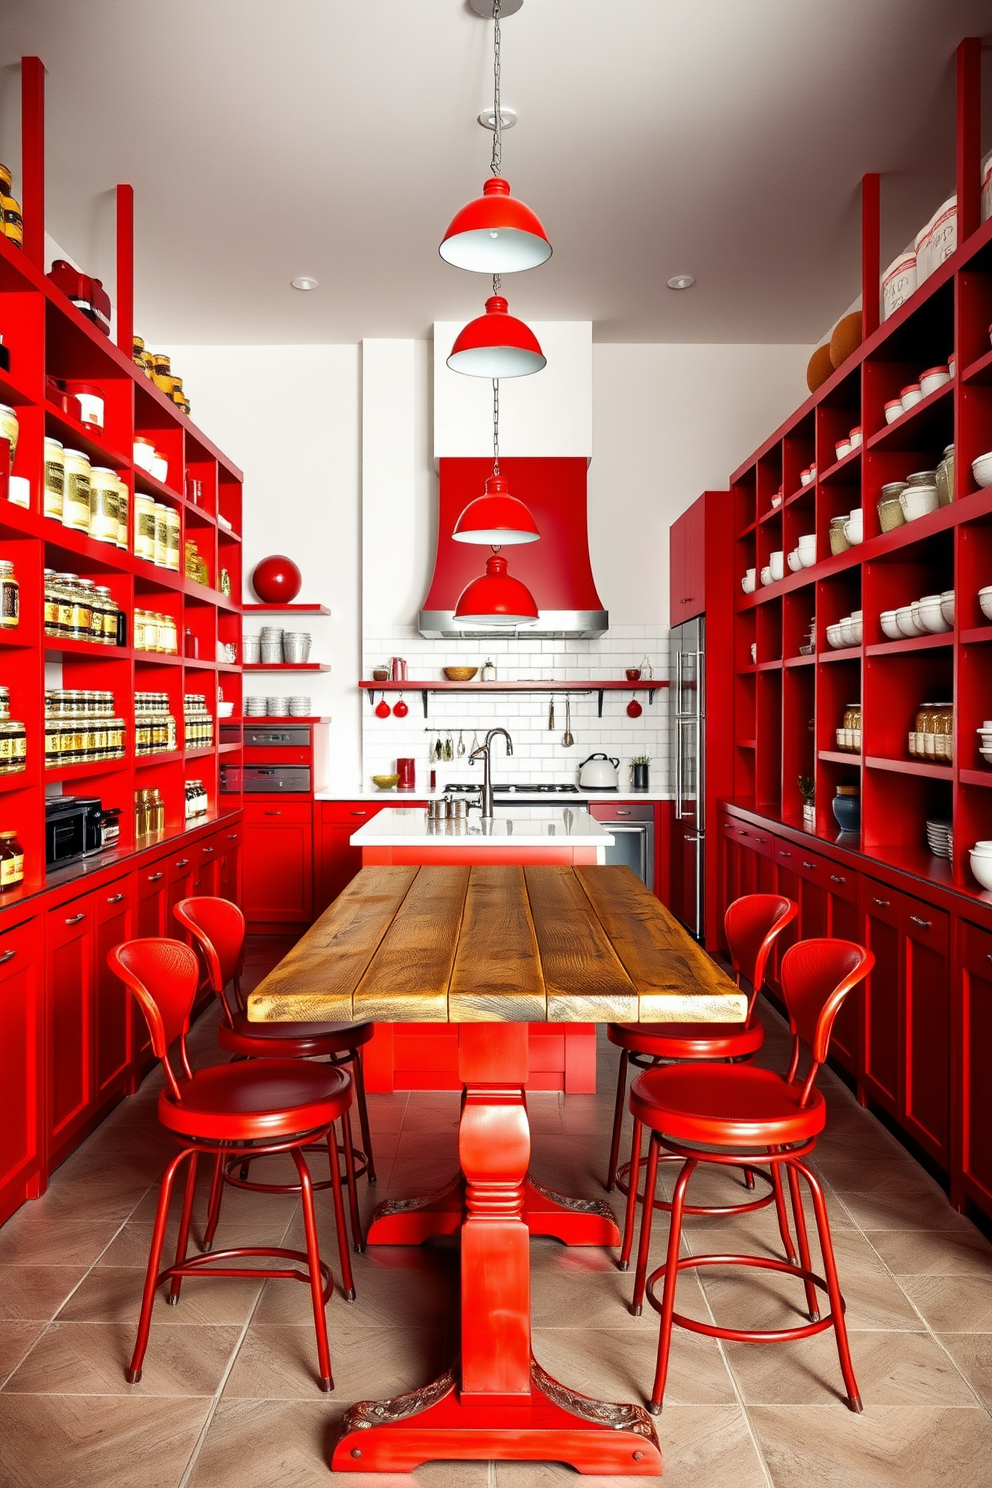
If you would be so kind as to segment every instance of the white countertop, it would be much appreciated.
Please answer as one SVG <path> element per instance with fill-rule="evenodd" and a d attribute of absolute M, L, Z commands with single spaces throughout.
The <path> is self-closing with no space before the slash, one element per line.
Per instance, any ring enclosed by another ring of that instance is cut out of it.
<path fill-rule="evenodd" d="M 575 801 L 605 804 L 645 801 L 655 803 L 674 799 L 673 792 L 665 790 L 600 792 L 580 789 L 576 797 L 535 794 L 513 793 L 513 801 L 546 805 L 567 805 Z M 379 790 L 375 788 L 357 788 L 353 790 L 329 789 L 315 792 L 313 799 L 317 801 L 394 801 L 398 807 L 402 807 L 405 796 L 416 801 L 427 801 L 443 797 L 443 790 L 418 789 L 408 793 L 400 793 L 395 790 Z M 504 792 L 496 793 L 496 806 L 500 805 Z"/>
<path fill-rule="evenodd" d="M 465 817 L 430 821 L 422 808 L 386 808 L 357 830 L 350 838 L 351 846 L 422 846 L 441 847 L 470 841 L 473 845 L 536 847 L 547 846 L 551 838 L 566 844 L 603 848 L 614 845 L 615 839 L 609 831 L 581 808 L 566 807 L 534 809 L 510 808 L 502 812 L 498 806 L 492 822 L 483 822 L 476 811 Z"/>

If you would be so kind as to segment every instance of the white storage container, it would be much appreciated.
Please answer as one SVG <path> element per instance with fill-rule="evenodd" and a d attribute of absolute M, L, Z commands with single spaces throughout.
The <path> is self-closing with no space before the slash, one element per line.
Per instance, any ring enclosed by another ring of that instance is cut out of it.
<path fill-rule="evenodd" d="M 882 276 L 882 320 L 886 319 L 917 289 L 917 264 L 915 251 L 907 251 L 896 258 Z"/>

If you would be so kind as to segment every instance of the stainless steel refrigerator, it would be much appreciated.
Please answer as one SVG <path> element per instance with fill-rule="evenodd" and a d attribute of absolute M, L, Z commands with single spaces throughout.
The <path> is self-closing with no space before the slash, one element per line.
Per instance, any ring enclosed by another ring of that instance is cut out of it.
<path fill-rule="evenodd" d="M 671 865 L 671 909 L 698 940 L 703 937 L 703 872 L 706 824 L 705 817 L 705 616 L 700 616 L 673 628 L 670 633 L 670 759 L 672 764 L 674 801 Z"/>

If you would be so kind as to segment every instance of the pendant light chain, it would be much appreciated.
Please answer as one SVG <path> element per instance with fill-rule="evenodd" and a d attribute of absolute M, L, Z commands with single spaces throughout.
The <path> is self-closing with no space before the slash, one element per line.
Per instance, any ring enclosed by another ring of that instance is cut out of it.
<path fill-rule="evenodd" d="M 494 0 L 493 7 L 494 37 L 494 132 L 491 165 L 492 175 L 498 177 L 501 173 L 501 118 L 500 95 L 501 40 L 500 21 L 500 0 Z"/>
<path fill-rule="evenodd" d="M 499 476 L 500 472 L 499 461 L 499 379 L 493 379 L 493 437 L 494 465 L 493 472 L 495 476 Z"/>

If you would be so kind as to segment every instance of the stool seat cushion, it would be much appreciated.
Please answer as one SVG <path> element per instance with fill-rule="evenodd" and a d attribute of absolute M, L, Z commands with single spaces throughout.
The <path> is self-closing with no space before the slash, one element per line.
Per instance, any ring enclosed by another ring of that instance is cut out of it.
<path fill-rule="evenodd" d="M 344 1070 L 297 1060 L 262 1060 L 257 1062 L 216 1065 L 200 1071 L 180 1083 L 181 1102 L 177 1102 L 167 1087 L 159 1094 L 158 1115 L 164 1126 L 186 1136 L 215 1141 L 241 1141 L 274 1140 L 328 1126 L 346 1111 L 351 1102 L 351 1080 Z"/>
<path fill-rule="evenodd" d="M 754 1054 L 764 1043 L 764 1029 L 759 1019 L 753 1016 L 748 1026 L 741 1023 L 672 1023 L 610 1024 L 607 1031 L 609 1040 L 630 1053 L 640 1053 L 672 1060 L 721 1060 L 739 1058 Z"/>
<path fill-rule="evenodd" d="M 242 1012 L 233 1015 L 233 1026 L 222 1023 L 218 1029 L 218 1043 L 228 1052 L 257 1058 L 265 1057 L 302 1059 L 342 1054 L 367 1042 L 372 1036 L 375 1026 L 369 1022 L 356 1023 L 336 1022 L 253 1022 Z"/>
<path fill-rule="evenodd" d="M 631 1084 L 630 1109 L 636 1120 L 656 1131 L 681 1143 L 751 1149 L 805 1141 L 823 1131 L 826 1118 L 826 1102 L 814 1087 L 804 1108 L 799 1105 L 802 1084 L 788 1084 L 780 1074 L 750 1065 L 683 1064 L 644 1071 Z"/>

